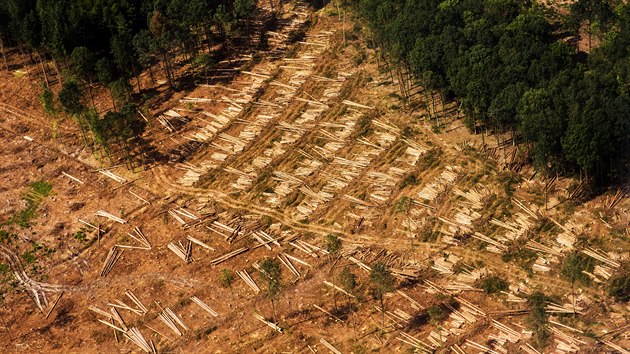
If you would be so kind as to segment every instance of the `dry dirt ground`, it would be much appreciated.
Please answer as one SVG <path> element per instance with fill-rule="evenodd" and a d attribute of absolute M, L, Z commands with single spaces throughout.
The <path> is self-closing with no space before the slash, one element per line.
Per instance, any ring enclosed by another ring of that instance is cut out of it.
<path fill-rule="evenodd" d="M 142 352 L 123 332 L 134 327 L 161 352 L 322 352 L 329 352 L 329 345 L 344 353 L 388 352 L 535 352 L 526 298 L 537 290 L 553 298 L 554 306 L 548 307 L 550 338 L 545 352 L 621 352 L 630 346 L 628 335 L 629 307 L 605 296 L 606 278 L 628 263 L 630 199 L 624 194 L 611 206 L 616 190 L 586 201 L 580 200 L 579 182 L 571 179 L 543 179 L 522 163 L 522 153 L 503 137 L 469 135 L 454 105 L 436 104 L 441 126 L 426 113 L 436 111 L 420 88 L 413 88 L 411 102 L 401 101 L 394 75 L 379 67 L 376 53 L 365 45 L 363 29 L 348 16 L 344 29 L 333 6 L 316 11 L 299 2 L 286 5 L 284 19 L 270 37 L 270 50 L 226 62 L 203 84 L 175 93 L 158 84 L 146 106 L 150 113 L 144 139 L 147 147 L 141 167 L 117 166 L 84 145 L 73 119 L 45 116 L 40 106 L 38 81 L 15 70 L 0 73 L 0 219 L 7 234 L 0 249 L 4 298 L 0 306 L 2 352 Z M 256 268 L 263 259 L 282 257 L 282 290 L 275 305 L 280 334 L 255 317 L 274 318 L 271 303 L 266 297 L 266 277 Z M 596 252 L 590 285 L 573 284 L 558 275 L 563 261 L 573 250 Z M 368 269 L 378 261 L 387 264 L 396 275 L 396 287 L 385 295 L 385 315 L 372 295 Z M 50 182 L 52 193 L 37 196 L 33 217 L 21 226 L 15 220 L 33 201 L 32 182 Z M 340 285 L 338 275 L 345 266 L 358 276 L 353 298 L 325 284 L 325 280 Z M 480 280 L 493 274 L 506 278 L 510 286 L 501 293 L 488 295 L 478 288 Z M 222 288 L 219 279 L 223 270 L 246 271 L 261 290 L 256 291 L 237 276 L 232 288 Z M 167 247 L 171 243 L 186 246 L 188 235 L 210 247 L 192 244 L 192 262 L 186 263 Z M 169 307 L 186 327 L 176 324 L 181 336 L 159 318 Z M 327 255 L 325 238 L 332 233 L 342 239 L 342 251 Z M 107 275 L 100 275 L 112 248 L 123 251 Z M 108 93 L 102 89 L 93 90 L 100 110 L 111 109 Z M 148 248 L 132 237 L 138 226 L 151 244 Z M 118 308 L 122 321 L 110 310 L 119 300 L 136 310 Z M 129 289 L 147 309 L 145 314 L 124 293 Z M 95 214 L 102 210 L 125 220 L 124 225 Z M 241 249 L 245 252 L 218 264 L 219 256 Z M 216 317 L 191 300 L 194 295 L 216 312 Z M 291 44 L 289 40 L 306 27 L 306 36 Z M 121 183 L 105 175 L 105 170 L 127 180 Z M 153 85 L 145 73 L 142 86 Z M 102 322 L 125 328 L 118 332 Z M 36 67 L 27 67 L 30 75 L 37 75 Z M 90 311 L 91 305 L 107 313 Z"/>

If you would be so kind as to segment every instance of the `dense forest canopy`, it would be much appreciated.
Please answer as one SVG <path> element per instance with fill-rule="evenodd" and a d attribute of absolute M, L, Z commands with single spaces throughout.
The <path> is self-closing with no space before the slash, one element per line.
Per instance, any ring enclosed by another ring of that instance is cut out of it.
<path fill-rule="evenodd" d="M 41 100 L 46 112 L 52 115 L 57 113 L 57 104 L 66 113 L 75 118 L 81 130 L 85 143 L 89 144 L 88 137 L 109 156 L 112 146 L 126 150 L 128 158 L 132 141 L 142 133 L 144 122 L 139 119 L 138 99 L 131 99 L 136 84 L 138 92 L 142 91 L 140 73 L 148 70 L 155 86 L 154 68 L 161 67 L 169 87 L 176 87 L 175 58 L 188 60 L 196 67 L 207 70 L 217 60 L 216 56 L 228 50 L 235 37 L 246 37 L 257 10 L 256 0 L 0 0 L 0 43 L 4 58 L 4 66 L 9 67 L 5 47 L 19 48 L 20 57 L 27 57 L 26 61 L 39 70 L 44 84 Z M 99 83 L 108 88 L 111 93 L 114 110 L 98 113 L 91 92 L 93 85 Z M 50 87 L 60 85 L 56 100 Z M 54 83 L 48 78 L 57 77 Z M 47 64 L 52 61 L 53 69 Z"/>
<path fill-rule="evenodd" d="M 414 82 L 439 92 L 443 98 L 457 100 L 465 112 L 470 128 L 476 131 L 511 132 L 524 141 L 536 166 L 547 173 L 581 171 L 596 182 L 609 182 L 623 171 L 619 164 L 627 162 L 630 140 L 630 52 L 630 6 L 616 0 L 579 0 L 573 3 L 568 14 L 560 16 L 532 1 L 508 0 L 355 0 L 350 3 L 366 21 L 377 45 L 383 49 L 390 64 L 410 74 Z M 604 38 L 602 44 L 587 54 L 576 48 L 580 32 Z"/>
<path fill-rule="evenodd" d="M 142 68 L 151 64 L 153 60 L 164 60 L 167 67 L 171 64 L 168 56 L 176 49 L 181 49 L 191 55 L 197 54 L 204 44 L 210 47 L 223 38 L 245 27 L 255 14 L 256 5 L 254 0 L 83 0 L 0 0 L 0 37 L 11 44 L 19 46 L 33 53 L 51 54 L 54 59 L 66 62 L 71 58 L 75 60 L 70 67 L 78 77 L 97 76 L 95 71 L 110 69 L 114 70 L 113 76 L 133 77 Z M 167 79 L 172 80 L 171 73 L 167 68 Z M 101 60 L 112 62 L 110 67 Z"/>

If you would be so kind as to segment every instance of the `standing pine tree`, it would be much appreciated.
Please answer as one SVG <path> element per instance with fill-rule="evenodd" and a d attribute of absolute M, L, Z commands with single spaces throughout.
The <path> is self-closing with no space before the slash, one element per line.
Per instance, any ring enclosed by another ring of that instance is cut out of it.
<path fill-rule="evenodd" d="M 395 280 L 388 267 L 384 264 L 380 262 L 376 262 L 372 267 L 370 274 L 370 279 L 372 283 L 372 290 L 373 294 L 380 304 L 382 315 L 382 325 L 381 334 L 385 333 L 384 332 L 385 326 L 385 312 L 384 295 L 394 289 Z"/>
<path fill-rule="evenodd" d="M 281 291 L 281 269 L 279 263 L 274 259 L 266 258 L 261 264 L 260 268 L 267 283 L 266 297 L 271 301 L 272 305 L 273 315 L 275 324 L 279 322 L 278 321 L 276 310 L 276 301 Z"/>

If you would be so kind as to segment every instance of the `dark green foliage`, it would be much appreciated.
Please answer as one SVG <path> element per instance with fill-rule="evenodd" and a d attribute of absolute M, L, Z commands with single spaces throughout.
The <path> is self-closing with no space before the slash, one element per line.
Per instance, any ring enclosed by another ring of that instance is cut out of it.
<path fill-rule="evenodd" d="M 508 172 L 498 172 L 498 180 L 502 186 L 507 196 L 511 197 L 516 190 L 515 186 L 520 180 L 520 176 L 514 173 Z"/>
<path fill-rule="evenodd" d="M 93 63 L 94 61 L 90 52 L 87 47 L 75 47 L 72 52 L 70 56 L 70 67 L 74 75 L 78 78 L 85 81 L 90 81 L 93 71 Z"/>
<path fill-rule="evenodd" d="M 199 50 L 213 51 L 223 38 L 228 45 L 238 37 L 249 38 L 255 31 L 249 30 L 257 13 L 256 0 L 140 0 L 136 1 L 120 0 L 91 0 L 79 1 L 57 0 L 2 0 L 0 4 L 0 36 L 4 43 L 16 44 L 31 52 L 31 58 L 36 60 L 53 57 L 56 67 L 68 72 L 76 79 L 87 84 L 95 79 L 106 86 L 121 78 L 128 80 L 135 78 L 140 91 L 140 69 L 149 69 L 153 78 L 152 65 L 160 61 L 171 86 L 175 86 L 174 57 L 192 58 L 199 55 Z"/>
<path fill-rule="evenodd" d="M 338 252 L 341 249 L 342 243 L 339 237 L 335 234 L 330 234 L 326 236 L 326 250 L 331 253 L 334 254 Z"/>
<path fill-rule="evenodd" d="M 53 116 L 56 114 L 56 111 L 54 103 L 54 94 L 50 88 L 44 84 L 42 84 L 42 92 L 40 98 L 43 107 L 46 114 Z"/>
<path fill-rule="evenodd" d="M 38 194 L 44 197 L 49 196 L 52 191 L 52 186 L 53 185 L 48 182 L 44 181 L 38 181 L 31 183 L 29 187 L 31 192 L 34 193 Z"/>
<path fill-rule="evenodd" d="M 440 158 L 443 154 L 443 149 L 439 148 L 433 148 L 431 149 L 421 157 L 419 164 L 420 170 L 426 170 L 433 167 L 438 164 L 439 164 Z"/>
<path fill-rule="evenodd" d="M 405 177 L 400 183 L 400 187 L 401 189 L 406 187 L 409 186 L 414 186 L 418 184 L 417 174 L 413 173 L 406 175 Z"/>
<path fill-rule="evenodd" d="M 209 71 L 216 65 L 216 63 L 209 54 L 203 54 L 194 58 L 191 64 L 193 69 L 198 73 L 202 73 L 207 76 Z"/>
<path fill-rule="evenodd" d="M 427 311 L 427 313 L 430 319 L 433 323 L 438 323 L 443 321 L 448 317 L 448 313 L 445 308 L 442 304 L 437 304 L 439 305 L 434 305 L 430 307 Z"/>
<path fill-rule="evenodd" d="M 206 339 L 207 336 L 211 333 L 215 331 L 218 327 L 216 325 L 212 325 L 205 328 L 201 329 L 195 331 L 195 339 L 197 340 Z"/>
<path fill-rule="evenodd" d="M 64 82 L 62 88 L 59 93 L 58 96 L 59 101 L 63 108 L 66 113 L 73 115 L 78 115 L 83 112 L 85 108 L 82 102 L 83 97 L 83 93 L 80 87 L 77 82 L 73 80 L 68 81 Z"/>
<path fill-rule="evenodd" d="M 17 238 L 17 236 L 16 234 L 12 234 L 4 230 L 1 230 L 0 228 L 0 243 L 8 243 L 10 244 L 13 240 Z"/>
<path fill-rule="evenodd" d="M 98 60 L 95 65 L 96 76 L 98 81 L 102 84 L 108 86 L 113 80 L 114 74 L 112 64 L 108 58 L 105 57 Z"/>
<path fill-rule="evenodd" d="M 73 237 L 78 241 L 80 242 L 84 242 L 87 240 L 87 236 L 85 232 L 82 230 L 81 230 L 76 233 L 75 233 Z"/>
<path fill-rule="evenodd" d="M 480 281 L 479 286 L 488 294 L 493 294 L 508 290 L 509 284 L 507 280 L 499 276 L 489 276 L 484 278 Z"/>
<path fill-rule="evenodd" d="M 27 251 L 21 255 L 22 260 L 28 264 L 31 264 L 36 262 L 37 260 L 37 258 L 34 251 Z"/>
<path fill-rule="evenodd" d="M 511 247 L 507 251 L 502 254 L 502 260 L 507 263 L 514 263 L 518 265 L 522 268 L 526 270 L 531 271 L 531 267 L 537 258 L 537 254 L 533 251 L 523 247 L 515 246 Z"/>
<path fill-rule="evenodd" d="M 10 271 L 10 266 L 8 264 L 0 263 L 0 276 L 6 276 Z"/>
<path fill-rule="evenodd" d="M 383 297 L 385 293 L 392 291 L 394 288 L 395 283 L 395 279 L 387 266 L 380 262 L 376 262 L 372 267 L 370 274 L 370 279 L 372 283 L 372 289 L 375 296 L 379 299 Z"/>
<path fill-rule="evenodd" d="M 112 97 L 117 107 L 121 107 L 125 105 L 129 100 L 132 93 L 132 88 L 128 80 L 122 78 L 119 79 L 114 81 L 109 84 L 109 88 L 111 92 Z"/>
<path fill-rule="evenodd" d="M 267 296 L 271 299 L 275 299 L 279 293 L 281 286 L 281 270 L 280 265 L 275 259 L 267 258 L 262 262 L 260 266 L 268 286 L 267 289 Z"/>
<path fill-rule="evenodd" d="M 594 259 L 582 253 L 576 251 L 572 253 L 567 255 L 562 262 L 561 275 L 572 282 L 579 281 L 586 285 L 590 284 L 590 278 L 582 271 L 592 272 L 594 267 L 595 263 Z"/>
<path fill-rule="evenodd" d="M 630 301 L 630 271 L 627 266 L 626 269 L 621 271 L 620 273 L 611 278 L 608 288 L 609 295 L 614 297 L 618 300 L 624 302 Z"/>
<path fill-rule="evenodd" d="M 356 275 L 351 272 L 348 266 L 347 266 L 342 269 L 342 270 L 338 275 L 337 277 L 340 284 L 343 289 L 347 292 L 351 294 L 352 294 L 357 285 L 356 276 Z"/>
<path fill-rule="evenodd" d="M 233 284 L 235 280 L 235 276 L 233 272 L 231 270 L 227 269 L 223 269 L 220 274 L 220 283 L 222 287 L 231 289 L 232 285 Z"/>
<path fill-rule="evenodd" d="M 263 274 L 264 279 L 267 284 L 267 288 L 265 294 L 266 297 L 271 300 L 274 314 L 274 321 L 277 322 L 277 318 L 275 306 L 275 302 L 281 291 L 281 270 L 280 265 L 278 261 L 272 258 L 267 258 L 260 264 L 260 268 Z"/>
<path fill-rule="evenodd" d="M 23 228 L 27 228 L 31 226 L 31 219 L 34 218 L 36 211 L 43 199 L 49 195 L 52 191 L 52 185 L 45 181 L 38 181 L 30 184 L 28 193 L 23 194 L 23 199 L 27 202 L 27 206 L 7 221 L 8 224 L 16 224 Z"/>
<path fill-rule="evenodd" d="M 594 181 L 605 182 L 623 175 L 620 162 L 627 161 L 630 142 L 630 59 L 630 5 L 614 1 L 579 0 L 574 3 L 567 17 L 552 16 L 542 5 L 530 6 L 518 0 L 405 1 L 393 0 L 358 0 L 350 3 L 367 22 L 374 43 L 384 49 L 385 69 L 401 76 L 399 71 L 409 71 L 415 82 L 431 90 L 438 90 L 442 99 L 456 99 L 465 113 L 468 125 L 475 132 L 511 132 L 525 142 L 533 162 L 539 169 L 550 172 L 583 171 Z M 590 53 L 586 62 L 580 60 L 571 46 L 558 40 L 557 33 L 564 29 L 575 36 L 584 25 L 604 39 L 602 45 Z M 428 91 L 424 94 L 430 118 L 437 118 L 434 127 L 439 131 L 439 113 L 433 96 Z"/>
<path fill-rule="evenodd" d="M 396 204 L 394 209 L 395 209 L 396 212 L 405 212 L 408 210 L 409 206 L 412 202 L 412 198 L 406 197 L 408 196 L 403 196 Z"/>
<path fill-rule="evenodd" d="M 530 295 L 528 299 L 528 304 L 530 308 L 530 313 L 528 321 L 533 331 L 533 340 L 536 347 L 541 348 L 545 347 L 549 339 L 551 334 L 547 326 L 548 318 L 545 308 L 550 299 L 543 293 L 538 291 Z"/>
<path fill-rule="evenodd" d="M 372 269 L 370 273 L 370 278 L 372 285 L 372 294 L 380 303 L 382 315 L 382 325 L 381 332 L 383 332 L 385 327 L 385 311 L 384 296 L 386 293 L 394 290 L 395 283 L 395 279 L 391 273 L 390 269 L 384 264 L 380 262 L 377 262 L 372 265 Z"/>

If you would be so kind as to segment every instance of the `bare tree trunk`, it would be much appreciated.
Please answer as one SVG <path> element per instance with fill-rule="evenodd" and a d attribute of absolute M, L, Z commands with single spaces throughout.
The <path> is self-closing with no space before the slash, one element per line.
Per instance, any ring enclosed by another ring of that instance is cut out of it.
<path fill-rule="evenodd" d="M 170 67 L 168 56 L 168 55 L 165 51 L 163 54 L 163 64 L 166 76 L 169 83 L 169 86 L 173 87 L 172 77 L 172 73 Z"/>
<path fill-rule="evenodd" d="M 40 53 L 38 52 L 37 51 L 37 55 L 39 59 L 39 63 L 40 63 L 43 74 L 47 87 L 49 87 L 50 86 L 47 73 Z"/>
<path fill-rule="evenodd" d="M 345 26 L 346 16 L 346 12 L 344 9 L 343 16 L 342 29 L 343 37 L 343 41 L 345 47 L 346 45 L 346 37 Z"/>
<path fill-rule="evenodd" d="M 87 83 L 88 93 L 90 97 L 93 108 L 96 110 L 96 108 L 93 95 L 91 90 L 91 86 L 92 84 L 90 79 Z"/>
<path fill-rule="evenodd" d="M 7 57 L 4 49 L 4 45 L 2 37 L 0 35 L 0 51 L 2 51 L 2 53 L 4 60 L 5 64 L 5 68 L 8 72 L 9 71 L 9 67 Z"/>
<path fill-rule="evenodd" d="M 382 293 L 380 296 L 380 300 L 382 316 L 382 322 L 381 335 L 383 335 L 385 330 L 385 313 L 384 302 L 383 298 L 384 296 Z"/>
<path fill-rule="evenodd" d="M 55 59 L 53 55 L 52 62 L 53 60 L 53 65 L 55 69 L 57 76 L 59 84 L 62 85 L 61 75 L 60 71 L 59 66 L 56 59 Z"/>
<path fill-rule="evenodd" d="M 149 71 L 153 86 L 157 85 L 156 84 L 155 74 L 154 73 L 152 69 L 152 65 L 149 64 L 149 68 L 148 66 Z"/>
<path fill-rule="evenodd" d="M 140 78 L 138 73 L 133 62 L 131 64 L 133 73 L 136 79 L 138 89 L 138 93 L 142 92 L 141 91 Z"/>

